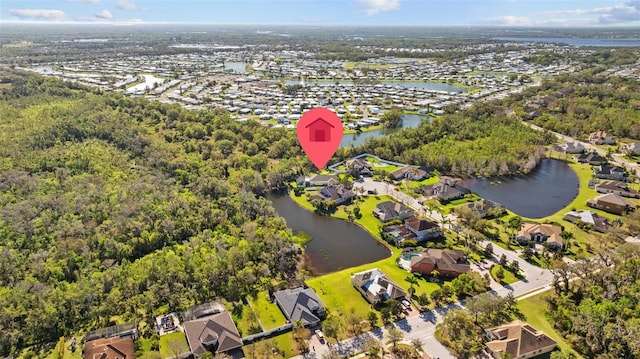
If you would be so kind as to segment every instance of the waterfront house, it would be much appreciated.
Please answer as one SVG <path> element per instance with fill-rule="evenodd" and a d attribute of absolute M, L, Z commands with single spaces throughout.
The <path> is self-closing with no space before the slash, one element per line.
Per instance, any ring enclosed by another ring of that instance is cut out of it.
<path fill-rule="evenodd" d="M 462 205 L 462 207 L 466 207 L 476 214 L 481 218 L 490 218 L 500 216 L 506 212 L 506 209 L 497 203 L 493 201 L 486 199 L 480 199 L 480 200 L 469 203 Z"/>
<path fill-rule="evenodd" d="M 344 186 L 340 185 L 329 185 L 322 188 L 318 193 L 317 198 L 328 201 L 334 201 L 336 205 L 340 205 L 349 201 L 355 196 L 354 192 L 345 188 Z"/>
<path fill-rule="evenodd" d="M 366 176 L 370 176 L 373 172 L 373 168 L 371 164 L 367 160 L 360 158 L 356 158 L 352 159 L 346 160 L 345 167 L 348 171 L 352 171 L 359 175 Z"/>
<path fill-rule="evenodd" d="M 575 157 L 578 163 L 587 163 L 594 166 L 606 164 L 608 163 L 608 160 L 604 157 L 600 156 L 598 153 L 594 152 L 587 152 L 580 154 Z"/>
<path fill-rule="evenodd" d="M 406 219 L 405 223 L 405 227 L 416 235 L 416 241 L 422 241 L 439 237 L 442 235 L 441 229 L 437 222 L 435 222 L 423 219 L 414 218 Z"/>
<path fill-rule="evenodd" d="M 577 142 L 567 142 L 558 146 L 559 151 L 570 154 L 579 154 L 584 152 L 585 150 L 584 146 L 581 143 Z"/>
<path fill-rule="evenodd" d="M 338 178 L 334 175 L 329 175 L 319 174 L 312 177 L 307 181 L 309 186 L 326 186 L 332 184 L 338 184 L 339 182 Z"/>

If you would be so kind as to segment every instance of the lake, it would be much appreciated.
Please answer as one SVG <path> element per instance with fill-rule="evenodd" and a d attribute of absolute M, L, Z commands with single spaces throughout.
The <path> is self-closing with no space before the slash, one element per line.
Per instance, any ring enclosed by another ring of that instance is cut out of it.
<path fill-rule="evenodd" d="M 564 162 L 552 159 L 543 159 L 535 170 L 527 175 L 507 177 L 496 179 L 481 178 L 464 181 L 462 185 L 483 197 L 499 203 L 520 216 L 532 218 L 542 218 L 553 214 L 565 207 L 577 196 L 579 188 L 579 179 L 575 171 Z"/>
<path fill-rule="evenodd" d="M 353 134 L 344 134 L 340 146 L 341 147 L 349 147 L 361 145 L 369 139 L 387 136 L 404 128 L 417 128 L 423 121 L 431 119 L 429 116 L 410 114 L 405 114 L 402 118 L 402 125 L 398 128 L 389 129 L 385 128 Z"/>
<path fill-rule="evenodd" d="M 581 38 L 537 37 L 494 37 L 493 40 L 515 41 L 520 42 L 535 42 L 558 43 L 576 46 L 612 47 L 640 47 L 640 39 L 636 38 L 622 38 L 618 39 L 612 38 Z"/>
<path fill-rule="evenodd" d="M 308 234 L 313 238 L 305 247 L 305 254 L 309 268 L 314 275 L 319 275 L 337 271 L 342 269 L 373 262 L 389 257 L 391 252 L 370 234 L 358 225 L 342 220 L 331 217 L 317 215 L 301 207 L 287 195 L 280 195 L 270 194 L 266 196 L 272 203 L 277 213 L 285 219 L 289 227 L 295 232 L 301 231 Z"/>

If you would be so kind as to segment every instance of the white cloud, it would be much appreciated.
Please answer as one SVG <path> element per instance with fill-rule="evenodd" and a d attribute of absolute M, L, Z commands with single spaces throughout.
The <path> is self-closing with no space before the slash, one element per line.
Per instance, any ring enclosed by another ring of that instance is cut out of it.
<path fill-rule="evenodd" d="M 105 10 L 99 12 L 95 14 L 95 17 L 98 19 L 110 20 L 113 19 L 111 12 L 105 9 Z"/>
<path fill-rule="evenodd" d="M 142 8 L 133 2 L 129 0 L 117 0 L 116 3 L 116 7 L 123 10 L 135 10 L 142 9 Z"/>
<path fill-rule="evenodd" d="M 96 5 L 100 3 L 100 0 L 65 0 L 68 2 L 75 2 L 91 4 Z"/>
<path fill-rule="evenodd" d="M 487 20 L 487 23 L 496 25 L 511 26 L 578 26 L 601 25 L 623 25 L 640 24 L 640 0 L 632 0 L 625 3 L 619 3 L 611 6 L 587 9 L 577 9 L 554 11 L 547 11 L 527 16 L 504 16 Z"/>
<path fill-rule="evenodd" d="M 24 20 L 29 19 L 33 20 L 46 21 L 64 21 L 67 19 L 66 15 L 63 11 L 59 10 L 41 9 L 10 9 L 9 12 L 12 15 Z"/>
<path fill-rule="evenodd" d="M 358 4 L 365 13 L 370 16 L 380 12 L 384 12 L 398 9 L 400 5 L 400 0 L 358 0 Z"/>

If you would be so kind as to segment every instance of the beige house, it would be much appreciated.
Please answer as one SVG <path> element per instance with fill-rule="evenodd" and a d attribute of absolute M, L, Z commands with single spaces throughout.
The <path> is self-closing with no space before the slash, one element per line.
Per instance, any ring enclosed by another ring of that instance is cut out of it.
<path fill-rule="evenodd" d="M 597 131 L 595 132 L 590 134 L 589 137 L 589 142 L 593 144 L 599 145 L 608 144 L 615 144 L 615 138 L 611 135 L 609 134 L 605 131 Z"/>
<path fill-rule="evenodd" d="M 556 225 L 548 224 L 528 223 L 524 223 L 521 228 L 521 230 L 517 233 L 516 238 L 518 242 L 524 245 L 528 244 L 532 242 L 540 244 L 546 241 L 550 249 L 558 249 L 563 247 L 563 240 L 561 236 L 562 228 Z"/>
<path fill-rule="evenodd" d="M 510 323 L 485 330 L 490 341 L 485 344 L 494 358 L 498 359 L 507 358 L 515 359 L 530 358 L 538 356 L 542 354 L 550 352 L 555 349 L 557 343 L 545 333 L 534 328 L 528 324 L 517 320 Z"/>

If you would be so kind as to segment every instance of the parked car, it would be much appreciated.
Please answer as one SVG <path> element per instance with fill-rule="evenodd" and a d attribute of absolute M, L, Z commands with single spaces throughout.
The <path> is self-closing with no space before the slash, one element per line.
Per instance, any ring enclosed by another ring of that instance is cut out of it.
<path fill-rule="evenodd" d="M 411 305 L 409 301 L 405 299 L 401 301 L 402 305 L 406 306 L 405 307 L 405 308 L 410 309 L 411 307 Z"/>
<path fill-rule="evenodd" d="M 320 342 L 320 343 L 324 343 L 325 341 L 324 336 L 321 330 L 317 330 L 316 329 L 315 334 Z"/>

